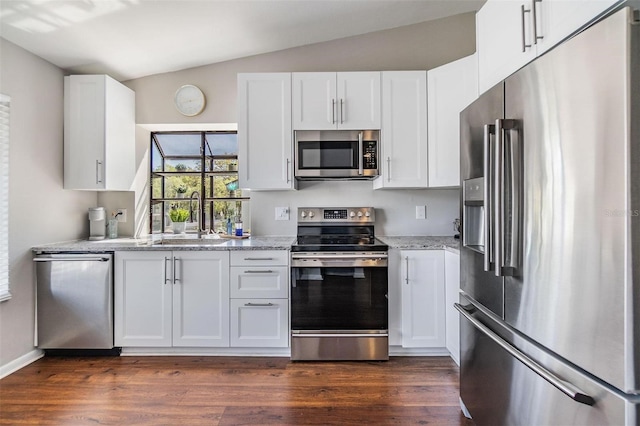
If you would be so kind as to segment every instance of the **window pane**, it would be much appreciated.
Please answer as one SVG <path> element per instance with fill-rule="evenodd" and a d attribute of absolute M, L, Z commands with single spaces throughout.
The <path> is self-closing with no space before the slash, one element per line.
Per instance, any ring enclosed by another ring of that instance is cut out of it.
<path fill-rule="evenodd" d="M 164 171 L 187 172 L 197 171 L 201 171 L 201 159 L 190 159 L 186 158 L 182 159 L 177 159 L 169 158 L 165 160 L 165 167 Z"/>
<path fill-rule="evenodd" d="M 165 158 L 167 157 L 182 156 L 187 156 L 196 157 L 201 155 L 201 146 L 202 138 L 200 133 L 191 134 L 187 133 L 156 133 L 155 136 Z"/>
<path fill-rule="evenodd" d="M 205 136 L 206 140 L 205 144 L 206 146 L 205 151 L 206 155 L 238 155 L 238 150 L 237 133 L 206 133 Z"/>

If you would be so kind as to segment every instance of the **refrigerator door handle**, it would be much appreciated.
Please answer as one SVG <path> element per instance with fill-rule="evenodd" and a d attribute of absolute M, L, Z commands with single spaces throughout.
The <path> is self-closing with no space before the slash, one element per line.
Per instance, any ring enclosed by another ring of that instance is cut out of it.
<path fill-rule="evenodd" d="M 494 191 L 493 214 L 495 219 L 494 234 L 494 246 L 495 276 L 512 275 L 519 266 L 519 245 L 520 183 L 522 171 L 520 159 L 519 141 L 517 137 L 510 137 L 508 150 L 506 143 L 505 132 L 509 131 L 512 136 L 518 134 L 518 124 L 516 120 L 508 119 L 497 119 L 495 123 L 495 134 L 496 142 L 494 168 Z M 505 154 L 509 154 L 509 160 L 505 161 Z M 507 207 L 505 198 L 510 203 Z"/>
<path fill-rule="evenodd" d="M 492 270 L 492 264 L 494 261 L 493 243 L 494 239 L 493 231 L 494 227 L 493 218 L 493 208 L 492 204 L 493 200 L 494 174 L 493 160 L 495 155 L 494 150 L 495 145 L 491 143 L 491 136 L 495 134 L 495 126 L 487 123 L 484 127 L 484 231 L 485 229 L 484 238 L 484 270 L 488 272 Z"/>
<path fill-rule="evenodd" d="M 574 385 L 563 380 L 539 364 L 534 360 L 504 340 L 481 322 L 468 313 L 473 310 L 472 306 L 465 306 L 455 303 L 454 306 L 460 313 L 467 320 L 477 329 L 488 337 L 515 358 L 523 364 L 548 382 L 573 400 L 580 403 L 591 406 L 595 404 L 595 400 L 584 392 Z"/>

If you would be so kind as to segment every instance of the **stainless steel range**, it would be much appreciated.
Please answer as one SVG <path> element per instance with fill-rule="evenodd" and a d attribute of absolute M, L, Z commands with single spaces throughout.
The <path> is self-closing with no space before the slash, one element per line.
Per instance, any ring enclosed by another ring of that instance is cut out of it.
<path fill-rule="evenodd" d="M 376 238 L 374 230 L 375 208 L 314 208 L 298 208 L 298 237 L 291 250 L 291 360 L 388 360 L 388 246 Z"/>

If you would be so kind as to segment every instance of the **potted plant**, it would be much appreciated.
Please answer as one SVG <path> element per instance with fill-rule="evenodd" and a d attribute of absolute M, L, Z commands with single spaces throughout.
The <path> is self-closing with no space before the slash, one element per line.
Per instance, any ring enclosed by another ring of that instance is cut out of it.
<path fill-rule="evenodd" d="M 187 187 L 185 184 L 181 184 L 177 186 L 176 190 L 177 194 L 177 198 L 184 198 L 187 191 Z"/>
<path fill-rule="evenodd" d="M 186 225 L 186 221 L 189 216 L 189 211 L 185 209 L 179 208 L 174 209 L 170 210 L 169 215 L 172 222 L 172 227 L 173 233 L 178 234 L 185 233 Z"/>

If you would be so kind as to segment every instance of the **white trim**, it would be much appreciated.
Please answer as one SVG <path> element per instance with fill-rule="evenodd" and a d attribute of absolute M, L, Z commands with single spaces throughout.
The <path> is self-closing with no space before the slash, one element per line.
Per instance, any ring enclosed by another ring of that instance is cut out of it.
<path fill-rule="evenodd" d="M 36 361 L 44 356 L 44 351 L 39 349 L 34 349 L 34 350 L 4 365 L 0 366 L 0 379 L 1 379 L 19 370 Z"/>
<path fill-rule="evenodd" d="M 449 351 L 445 348 L 405 348 L 401 346 L 389 346 L 389 355 L 392 356 L 451 356 Z"/>

